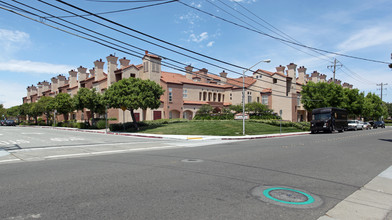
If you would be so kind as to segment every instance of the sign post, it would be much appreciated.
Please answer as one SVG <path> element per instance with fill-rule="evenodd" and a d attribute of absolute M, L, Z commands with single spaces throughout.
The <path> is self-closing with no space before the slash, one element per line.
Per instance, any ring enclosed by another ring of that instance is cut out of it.
<path fill-rule="evenodd" d="M 279 111 L 280 115 L 280 136 L 282 132 L 282 110 Z"/>

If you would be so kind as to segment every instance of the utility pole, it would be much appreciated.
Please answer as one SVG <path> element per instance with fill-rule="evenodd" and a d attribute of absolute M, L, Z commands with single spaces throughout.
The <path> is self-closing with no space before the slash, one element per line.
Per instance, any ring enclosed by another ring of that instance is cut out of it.
<path fill-rule="evenodd" d="M 380 83 L 382 84 L 378 84 L 376 85 L 382 87 L 380 88 L 381 92 L 381 101 L 383 98 L 383 90 L 384 90 L 383 86 L 389 85 L 386 83 Z"/>
<path fill-rule="evenodd" d="M 327 66 L 327 68 L 332 69 L 333 75 L 333 83 L 335 83 L 335 77 L 336 71 L 336 67 L 340 67 L 344 66 L 341 64 L 337 64 L 337 62 L 340 62 L 335 59 L 337 58 L 334 58 L 334 62 L 333 65 Z"/>

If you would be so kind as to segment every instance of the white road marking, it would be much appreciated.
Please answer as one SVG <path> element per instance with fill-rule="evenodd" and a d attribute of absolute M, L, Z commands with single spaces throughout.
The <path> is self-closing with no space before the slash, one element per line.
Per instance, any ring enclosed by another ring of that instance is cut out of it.
<path fill-rule="evenodd" d="M 73 157 L 98 155 L 101 154 L 113 154 L 125 152 L 135 152 L 140 151 L 159 150 L 166 149 L 181 148 L 177 146 L 164 146 L 162 147 L 151 147 L 132 149 L 119 150 L 111 151 L 104 151 L 96 152 L 84 153 L 72 154 L 56 155 L 44 157 L 44 159 L 48 159 L 65 158 Z"/>
<path fill-rule="evenodd" d="M 52 138 L 49 140 L 53 141 L 62 142 L 71 141 L 75 141 L 84 140 L 84 138 L 74 137 L 71 137 L 67 138 Z"/>
<path fill-rule="evenodd" d="M 0 157 L 3 156 L 9 155 L 10 154 L 6 151 L 2 149 L 0 149 Z"/>
<path fill-rule="evenodd" d="M 14 144 L 12 145 L 26 143 L 30 143 L 29 141 L 25 140 L 9 140 L 7 141 L 0 141 L 0 145 L 7 145 Z"/>
<path fill-rule="evenodd" d="M 46 150 L 62 149 L 75 148 L 93 147 L 98 146 L 105 146 L 120 145 L 124 145 L 141 144 L 139 143 L 130 143 L 126 142 L 128 143 L 111 143 L 95 144 L 77 145 L 71 146 L 67 146 L 49 147 L 29 148 L 13 150 L 12 150 L 7 151 L 12 153 L 15 152 L 27 151 Z M 154 142 L 142 142 L 143 144 L 150 143 L 156 143 Z M 0 143 L 1 145 L 1 141 Z"/>
<path fill-rule="evenodd" d="M 17 161 L 22 161 L 19 159 L 10 159 L 8 160 L 0 160 L 0 163 L 10 162 Z"/>
<path fill-rule="evenodd" d="M 20 134 L 29 135 L 40 135 L 45 133 L 22 133 Z"/>

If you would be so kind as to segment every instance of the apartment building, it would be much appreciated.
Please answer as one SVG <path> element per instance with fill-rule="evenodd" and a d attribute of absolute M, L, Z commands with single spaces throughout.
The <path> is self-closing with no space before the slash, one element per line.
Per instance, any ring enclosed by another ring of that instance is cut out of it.
<path fill-rule="evenodd" d="M 107 57 L 107 72 L 103 72 L 105 63 L 102 59 L 94 61 L 94 67 L 87 72 L 87 68 L 81 66 L 75 70 L 70 70 L 68 78 L 62 75 L 52 78 L 50 83 L 46 81 L 27 87 L 27 96 L 22 99 L 24 103 L 36 102 L 41 96 L 55 96 L 60 93 L 67 93 L 74 96 L 81 87 L 93 88 L 102 93 L 114 83 L 124 78 L 134 77 L 151 80 L 161 85 L 165 91 L 161 98 L 161 106 L 157 109 L 135 110 L 136 120 L 154 120 L 164 118 L 181 118 L 192 119 L 203 104 L 209 104 L 218 112 L 231 105 L 237 105 L 242 103 L 243 77 L 229 78 L 227 72 L 223 71 L 218 75 L 210 74 L 207 69 L 194 70 L 193 66 L 185 66 L 184 74 L 161 71 L 161 58 L 146 51 L 141 64 L 130 64 L 130 60 L 124 57 L 120 59 L 112 54 Z M 245 103 L 258 102 L 266 105 L 276 113 L 282 112 L 282 119 L 290 121 L 302 121 L 307 120 L 308 114 L 300 102 L 301 87 L 309 81 L 318 82 L 332 82 L 326 80 L 326 76 L 315 71 L 309 76 L 306 72 L 306 68 L 302 66 L 297 69 L 297 64 L 291 63 L 286 66 L 278 66 L 274 72 L 259 69 L 250 76 L 245 76 Z M 120 109 L 108 109 L 109 117 L 116 118 L 118 122 L 127 122 L 132 121 L 129 111 L 124 111 Z M 83 120 L 86 116 L 80 111 L 75 111 L 66 118 L 70 119 Z M 344 83 L 343 87 L 353 87 L 349 83 Z M 58 120 L 63 120 L 60 115 Z M 340 84 L 340 80 L 334 82 Z"/>

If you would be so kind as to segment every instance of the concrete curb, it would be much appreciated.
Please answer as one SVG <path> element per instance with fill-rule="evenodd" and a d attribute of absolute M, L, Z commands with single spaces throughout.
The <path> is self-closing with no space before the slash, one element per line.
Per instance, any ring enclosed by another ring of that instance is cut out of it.
<path fill-rule="evenodd" d="M 262 139 L 269 138 L 286 137 L 290 136 L 307 135 L 311 132 L 297 132 L 293 133 L 273 134 L 262 135 L 232 136 L 208 136 L 186 135 L 164 135 L 152 134 L 140 133 L 134 134 L 136 133 L 114 132 L 107 132 L 100 130 L 88 130 L 73 128 L 58 127 L 40 126 L 28 126 L 22 125 L 19 127 L 49 128 L 48 129 L 62 130 L 82 132 L 93 133 L 113 135 L 126 136 L 146 138 L 167 139 L 191 140 L 243 140 Z"/>

